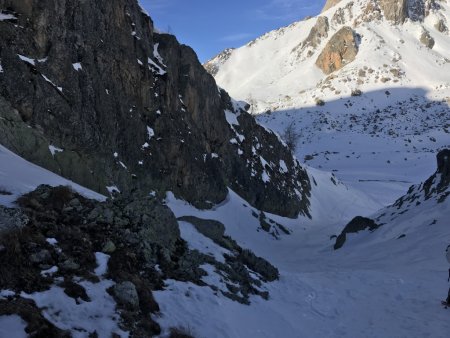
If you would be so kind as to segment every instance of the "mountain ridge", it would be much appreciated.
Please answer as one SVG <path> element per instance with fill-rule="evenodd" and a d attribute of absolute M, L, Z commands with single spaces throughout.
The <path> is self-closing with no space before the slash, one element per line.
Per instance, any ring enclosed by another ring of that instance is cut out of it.
<path fill-rule="evenodd" d="M 291 124 L 299 136 L 296 156 L 312 166 L 334 172 L 345 183 L 372 193 L 383 203 L 391 204 L 409 187 L 396 181 L 418 182 L 427 179 L 413 168 L 423 168 L 425 162 L 433 161 L 434 154 L 447 145 L 450 91 L 450 61 L 446 52 L 450 47 L 447 23 L 450 17 L 449 1 L 407 1 L 408 11 L 404 21 L 390 20 L 390 8 L 386 9 L 381 1 L 343 0 L 316 16 L 267 33 L 249 44 L 235 49 L 220 64 L 215 77 L 219 85 L 229 91 L 233 97 L 249 103 L 251 111 L 261 123 L 282 135 Z M 389 192 L 375 193 L 374 181 L 390 182 Z M 366 168 L 359 158 L 363 158 L 379 169 L 375 172 Z M 401 167 L 396 154 L 409 164 L 407 168 Z M 237 80 L 243 76 L 247 81 Z M 427 167 L 425 173 L 433 168 Z M 346 148 L 339 144 L 348 144 Z"/>

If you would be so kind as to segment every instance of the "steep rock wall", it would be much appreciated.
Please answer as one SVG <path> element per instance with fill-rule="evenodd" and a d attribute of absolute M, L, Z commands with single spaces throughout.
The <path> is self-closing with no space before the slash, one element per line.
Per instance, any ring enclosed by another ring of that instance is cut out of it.
<path fill-rule="evenodd" d="M 310 187 L 308 176 L 274 134 L 257 125 L 253 118 L 233 103 L 226 92 L 218 89 L 212 77 L 203 69 L 192 49 L 178 43 L 174 36 L 155 33 L 151 19 L 144 13 L 135 0 L 84 1 L 66 0 L 0 0 L 0 9 L 14 18 L 0 21 L 0 58 L 3 71 L 0 75 L 0 94 L 4 108 L 0 114 L 11 118 L 0 123 L 0 127 L 9 132 L 0 135 L 0 141 L 24 157 L 94 190 L 107 194 L 107 189 L 157 191 L 163 193 L 169 190 L 199 207 L 207 207 L 224 200 L 229 186 L 255 206 L 267 211 L 293 217 L 299 213 L 308 214 L 308 198 Z M 41 156 L 46 141 L 53 151 Z M 28 142 L 18 142 L 25 138 Z"/>

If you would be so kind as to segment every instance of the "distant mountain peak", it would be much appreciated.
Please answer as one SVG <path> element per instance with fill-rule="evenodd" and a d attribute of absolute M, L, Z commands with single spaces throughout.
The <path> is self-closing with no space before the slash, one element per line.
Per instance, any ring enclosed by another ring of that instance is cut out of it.
<path fill-rule="evenodd" d="M 252 112 L 262 112 L 313 104 L 318 97 L 332 99 L 337 96 L 348 95 L 356 88 L 363 90 L 367 88 L 408 85 L 420 87 L 425 86 L 431 90 L 450 86 L 441 68 L 450 68 L 445 51 L 450 47 L 448 24 L 450 20 L 450 6 L 448 1 L 424 0 L 348 0 L 330 1 L 325 4 L 325 10 L 319 16 L 296 22 L 284 27 L 267 33 L 242 47 L 225 51 L 205 64 L 205 68 L 215 77 L 218 84 L 237 99 L 252 102 Z M 353 30 L 354 39 L 345 39 L 337 33 L 345 27 Z M 330 47 L 339 44 L 345 47 L 330 53 L 323 53 Z M 350 58 L 344 56 L 348 51 L 347 46 L 358 53 Z M 430 69 L 428 73 L 418 76 L 417 69 Z M 425 82 L 423 76 L 430 78 Z"/>

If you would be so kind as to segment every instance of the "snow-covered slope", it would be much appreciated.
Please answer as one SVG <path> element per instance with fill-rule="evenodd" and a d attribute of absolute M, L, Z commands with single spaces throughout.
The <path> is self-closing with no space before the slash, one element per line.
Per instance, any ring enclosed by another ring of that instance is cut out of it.
<path fill-rule="evenodd" d="M 18 197 L 35 189 L 42 184 L 46 184 L 52 186 L 57 186 L 62 185 L 70 187 L 85 197 L 102 201 L 105 200 L 105 197 L 59 176 L 51 172 L 29 162 L 23 159 L 1 145 L 0 146 L 0 205 L 13 206 L 13 203 Z"/>
<path fill-rule="evenodd" d="M 425 180 L 432 167 L 434 152 L 449 144 L 450 96 L 450 39 L 448 29 L 450 18 L 450 1 L 406 1 L 409 5 L 409 18 L 403 23 L 395 23 L 386 19 L 378 0 L 343 0 L 317 16 L 271 32 L 242 47 L 228 52 L 225 59 L 222 55 L 206 64 L 214 64 L 216 81 L 234 97 L 250 104 L 250 112 L 258 115 L 259 122 L 281 134 L 292 122 L 300 136 L 296 153 L 297 157 L 311 166 L 333 172 L 347 184 L 365 191 L 381 203 L 388 205 L 405 192 L 409 185 Z M 358 51 L 355 60 L 327 76 L 316 64 L 316 60 L 337 31 L 346 26 L 351 27 L 356 37 Z M 426 47 L 421 40 L 425 31 L 435 40 L 432 48 Z M 423 15 L 416 9 L 418 5 L 429 9 Z"/>
<path fill-rule="evenodd" d="M 432 11 L 422 22 L 409 20 L 402 25 L 397 25 L 385 19 L 364 21 L 367 15 L 366 8 L 371 1 L 365 0 L 344 0 L 320 15 L 327 18 L 329 27 L 326 37 L 322 37 L 316 47 L 304 42 L 317 22 L 318 16 L 268 33 L 244 46 L 227 52 L 227 59 L 220 53 L 216 78 L 219 85 L 229 91 L 231 96 L 254 104 L 254 113 L 280 110 L 315 104 L 316 97 L 329 101 L 350 95 L 352 90 L 357 88 L 365 92 L 377 90 L 387 87 L 419 87 L 429 91 L 437 91 L 436 95 L 448 93 L 450 86 L 450 65 L 448 53 L 450 46 L 450 39 L 447 31 L 439 32 L 435 26 L 439 20 L 450 22 L 450 6 L 447 0 L 438 2 L 440 9 Z M 325 75 L 315 64 L 317 58 L 334 33 L 344 26 L 351 26 L 360 37 L 359 51 L 356 60 L 330 76 Z M 436 42 L 432 49 L 425 47 L 420 41 L 421 34 L 424 30 L 428 31 Z"/>
<path fill-rule="evenodd" d="M 252 209 L 231 192 L 226 202 L 211 211 L 200 211 L 170 196 L 167 202 L 177 216 L 195 215 L 199 217 L 218 220 L 226 224 L 226 232 L 239 242 L 275 264 L 280 270 L 281 280 L 263 286 L 271 295 L 268 301 L 252 298 L 251 306 L 244 306 L 228 300 L 208 288 L 174 281 L 167 281 L 167 290 L 155 293 L 161 308 L 160 323 L 165 327 L 175 326 L 188 328 L 194 335 L 204 337 L 290 337 L 447 337 L 450 328 L 447 311 L 441 307 L 440 302 L 447 294 L 447 264 L 445 260 L 445 251 L 450 235 L 448 224 L 450 217 L 450 199 L 442 200 L 442 196 L 448 196 L 448 176 L 445 186 L 440 184 L 442 175 L 438 173 L 428 183 L 412 189 L 405 199 L 417 194 L 417 199 L 397 210 L 398 204 L 385 209 L 377 214 L 385 224 L 373 233 L 365 232 L 349 236 L 348 241 L 341 250 L 333 251 L 334 239 L 329 236 L 338 233 L 344 224 L 319 223 L 311 226 L 314 221 L 301 219 L 291 220 L 268 216 L 294 230 L 293 234 L 277 240 L 251 232 L 259 226 L 258 220 L 252 216 Z M 432 193 L 429 198 L 419 193 L 425 185 L 429 187 L 425 190 Z M 187 240 L 192 242 L 194 237 L 191 232 Z"/>

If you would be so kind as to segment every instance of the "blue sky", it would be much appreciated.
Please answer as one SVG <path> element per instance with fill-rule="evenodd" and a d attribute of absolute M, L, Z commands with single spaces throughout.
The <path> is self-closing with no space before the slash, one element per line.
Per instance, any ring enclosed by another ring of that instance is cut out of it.
<path fill-rule="evenodd" d="M 171 32 L 176 35 L 179 41 L 190 46 L 196 51 L 201 62 L 206 61 L 228 47 L 238 47 L 271 30 L 282 27 L 299 20 L 309 15 L 317 15 L 324 5 L 325 0 L 314 1 L 308 0 L 229 0 L 222 1 L 207 0 L 140 0 L 141 5 L 147 10 L 155 23 L 155 26 L 163 31 L 167 31 L 170 27 Z"/>

